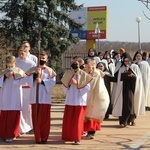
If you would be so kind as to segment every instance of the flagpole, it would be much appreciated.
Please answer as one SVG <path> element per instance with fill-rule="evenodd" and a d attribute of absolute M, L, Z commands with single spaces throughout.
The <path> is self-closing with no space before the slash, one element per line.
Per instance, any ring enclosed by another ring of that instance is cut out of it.
<path fill-rule="evenodd" d="M 100 52 L 100 33 L 98 31 L 98 52 Z"/>
<path fill-rule="evenodd" d="M 36 106 L 35 119 L 35 129 L 36 131 L 37 123 L 38 115 L 38 111 L 39 97 L 39 83 L 37 83 L 36 88 Z M 38 38 L 38 62 L 37 66 L 39 69 L 40 65 L 40 56 L 41 42 L 41 34 L 42 28 L 40 22 L 39 24 L 39 28 L 38 29 L 39 33 Z M 37 74 L 37 79 L 39 76 L 39 74 Z"/>
<path fill-rule="evenodd" d="M 96 24 L 95 30 L 95 34 L 97 34 L 98 39 L 97 50 L 98 48 L 97 52 L 100 52 L 100 28 L 98 22 Z"/>

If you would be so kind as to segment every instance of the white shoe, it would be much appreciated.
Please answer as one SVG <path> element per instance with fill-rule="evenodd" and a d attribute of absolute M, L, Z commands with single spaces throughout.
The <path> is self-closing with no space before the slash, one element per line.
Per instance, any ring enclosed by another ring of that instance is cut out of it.
<path fill-rule="evenodd" d="M 80 141 L 76 141 L 72 144 L 75 145 L 80 145 Z"/>
<path fill-rule="evenodd" d="M 94 135 L 90 135 L 90 139 L 94 139 L 95 138 Z"/>
<path fill-rule="evenodd" d="M 14 141 L 13 140 L 11 137 L 10 139 L 6 139 L 5 141 L 6 143 L 10 143 Z"/>
<path fill-rule="evenodd" d="M 88 134 L 86 136 L 87 139 L 94 139 L 94 135 Z"/>

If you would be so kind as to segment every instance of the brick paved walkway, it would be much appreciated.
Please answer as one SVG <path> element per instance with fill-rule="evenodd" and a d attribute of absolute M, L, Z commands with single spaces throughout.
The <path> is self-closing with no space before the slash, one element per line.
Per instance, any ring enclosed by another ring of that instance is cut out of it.
<path fill-rule="evenodd" d="M 4 150 L 8 149 L 13 150 L 19 149 L 17 150 L 31 150 L 29 149 L 36 150 L 49 150 L 47 149 L 71 150 L 80 149 L 85 150 L 89 149 L 102 150 L 118 150 L 122 149 L 129 150 L 149 150 L 150 148 L 150 111 L 148 111 L 146 116 L 141 116 L 137 118 L 136 122 L 136 126 L 129 126 L 125 128 L 120 128 L 118 125 L 118 119 L 111 116 L 109 120 L 103 122 L 101 131 L 97 132 L 95 136 L 95 139 L 91 140 L 83 138 L 80 145 L 72 145 L 72 143 L 64 143 L 61 139 L 61 134 L 62 118 L 63 114 L 64 106 L 63 104 L 53 104 L 52 108 L 51 117 L 52 115 L 51 126 L 51 130 L 48 142 L 44 145 L 35 144 L 33 134 L 26 134 L 16 139 L 11 143 L 5 143 L 4 141 L 0 141 L 0 150 Z"/>

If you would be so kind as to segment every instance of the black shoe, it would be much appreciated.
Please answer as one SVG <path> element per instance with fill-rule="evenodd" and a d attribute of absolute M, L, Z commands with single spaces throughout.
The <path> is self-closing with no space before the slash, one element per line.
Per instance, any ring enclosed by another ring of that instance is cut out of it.
<path fill-rule="evenodd" d="M 130 122 L 126 124 L 130 126 L 132 124 Z"/>
<path fill-rule="evenodd" d="M 34 130 L 32 129 L 28 132 L 26 133 L 29 134 L 33 134 L 34 132 Z"/>
<path fill-rule="evenodd" d="M 109 119 L 109 115 L 106 115 L 104 119 L 105 120 Z"/>
<path fill-rule="evenodd" d="M 135 126 L 136 124 L 133 120 L 131 123 L 131 126 Z"/>
<path fill-rule="evenodd" d="M 46 141 L 41 141 L 41 144 L 46 144 Z"/>
<path fill-rule="evenodd" d="M 95 139 L 94 134 L 88 134 L 86 135 L 87 139 L 94 139 L 94 137 Z"/>
<path fill-rule="evenodd" d="M 150 111 L 150 107 L 145 107 L 145 111 Z"/>

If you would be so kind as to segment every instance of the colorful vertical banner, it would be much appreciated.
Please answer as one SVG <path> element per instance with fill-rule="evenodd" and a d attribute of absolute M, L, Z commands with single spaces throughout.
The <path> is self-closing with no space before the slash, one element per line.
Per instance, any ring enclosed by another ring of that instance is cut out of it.
<path fill-rule="evenodd" d="M 105 6 L 102 6 L 98 7 L 88 7 L 87 10 L 87 20 L 88 18 L 87 23 L 87 39 L 97 39 L 98 37 L 99 36 L 101 40 L 102 39 L 106 39 L 107 35 L 107 7 Z M 95 29 L 97 25 L 98 24 L 100 32 L 100 34 L 99 32 L 97 33 L 95 33 Z M 97 35 L 99 34 L 101 35 Z"/>

